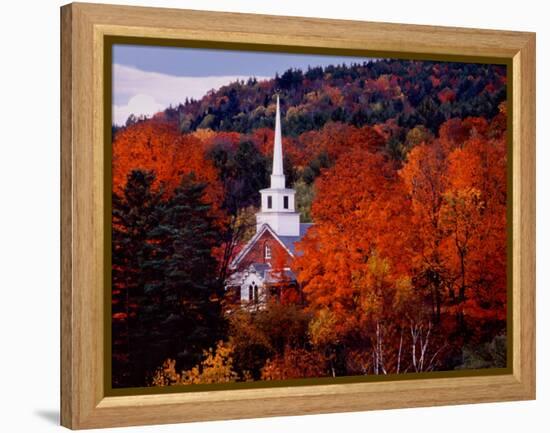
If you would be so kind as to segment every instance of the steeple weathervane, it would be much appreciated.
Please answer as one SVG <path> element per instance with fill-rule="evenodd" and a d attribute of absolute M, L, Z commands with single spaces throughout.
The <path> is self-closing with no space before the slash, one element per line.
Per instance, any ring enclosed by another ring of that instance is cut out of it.
<path fill-rule="evenodd" d="M 276 111 L 275 130 L 274 142 L 273 161 L 273 165 L 271 177 L 271 188 L 285 188 L 285 178 L 283 168 L 282 138 L 280 114 L 280 110 L 279 95 L 277 95 Z"/>

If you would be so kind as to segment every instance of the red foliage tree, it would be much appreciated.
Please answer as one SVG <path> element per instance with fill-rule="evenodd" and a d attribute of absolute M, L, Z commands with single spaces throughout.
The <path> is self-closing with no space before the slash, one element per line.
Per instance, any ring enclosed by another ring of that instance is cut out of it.
<path fill-rule="evenodd" d="M 158 189 L 162 186 L 166 195 L 171 195 L 172 191 L 179 185 L 183 174 L 195 173 L 196 179 L 207 184 L 205 198 L 217 211 L 222 198 L 222 190 L 215 167 L 204 156 L 203 145 L 200 140 L 190 135 L 181 135 L 175 126 L 165 122 L 150 120 L 132 125 L 117 134 L 113 143 L 112 160 L 113 191 L 120 193 L 124 187 L 129 172 L 136 170 L 153 171 L 156 176 L 153 188 Z"/>

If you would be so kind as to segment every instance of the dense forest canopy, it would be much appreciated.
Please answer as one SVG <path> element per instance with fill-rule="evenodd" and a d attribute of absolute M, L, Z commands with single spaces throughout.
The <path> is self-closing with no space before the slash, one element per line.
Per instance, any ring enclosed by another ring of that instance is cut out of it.
<path fill-rule="evenodd" d="M 131 116 L 123 127 L 113 126 L 113 381 L 114 387 L 365 374 L 380 374 L 504 366 L 506 362 L 506 67 L 494 65 L 380 59 L 358 64 L 288 70 L 268 81 L 237 81 L 147 118 Z M 259 189 L 267 187 L 271 167 L 276 92 L 281 98 L 286 184 L 294 188 L 302 222 L 315 223 L 297 247 L 302 254 L 294 264 L 303 294 L 254 314 L 229 308 L 222 292 L 230 261 L 254 232 L 254 215 L 259 205 Z"/>
<path fill-rule="evenodd" d="M 378 60 L 357 64 L 310 68 L 305 71 L 298 69 L 290 69 L 270 80 L 258 81 L 254 78 L 229 84 L 204 96 L 201 100 L 191 100 L 165 110 L 165 117 L 178 123 L 182 133 L 208 128 L 217 131 L 229 131 L 248 133 L 262 127 L 273 128 L 274 122 L 273 95 L 278 91 L 286 115 L 284 122 L 286 135 L 296 136 L 306 131 L 320 128 L 329 121 L 338 121 L 351 124 L 358 127 L 377 124 L 393 119 L 398 126 L 406 129 L 422 124 L 435 134 L 444 121 L 453 117 L 483 116 L 489 118 L 497 114 L 498 104 L 506 98 L 506 72 L 504 66 L 457 63 L 429 62 L 390 60 Z"/>

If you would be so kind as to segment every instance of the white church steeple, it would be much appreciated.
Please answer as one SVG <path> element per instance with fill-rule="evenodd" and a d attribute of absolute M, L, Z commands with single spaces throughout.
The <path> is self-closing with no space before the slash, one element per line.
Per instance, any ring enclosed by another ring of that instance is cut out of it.
<path fill-rule="evenodd" d="M 299 236 L 300 232 L 300 217 L 299 213 L 295 212 L 295 189 L 286 188 L 285 183 L 286 183 L 283 168 L 283 156 L 279 96 L 277 95 L 274 143 L 273 160 L 273 165 L 271 177 L 270 188 L 261 190 L 261 212 L 256 214 L 257 226 L 258 232 L 264 224 L 268 224 L 275 233 L 280 236 Z"/>
<path fill-rule="evenodd" d="M 282 138 L 280 115 L 280 108 L 279 97 L 277 94 L 276 110 L 275 131 L 274 140 L 273 163 L 271 178 L 271 188 L 285 188 L 285 178 L 283 170 Z"/>

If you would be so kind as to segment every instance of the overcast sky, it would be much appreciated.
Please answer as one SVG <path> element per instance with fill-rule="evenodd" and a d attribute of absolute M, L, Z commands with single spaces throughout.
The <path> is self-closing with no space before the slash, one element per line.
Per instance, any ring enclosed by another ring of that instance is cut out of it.
<path fill-rule="evenodd" d="M 223 50 L 140 46 L 136 45 L 113 45 L 113 123 L 123 125 L 130 114 L 149 116 L 169 106 L 178 104 L 188 98 L 198 99 L 211 89 L 216 89 L 237 79 L 246 79 L 253 76 L 259 80 L 271 78 L 277 73 L 281 74 L 289 68 L 298 68 L 305 69 L 309 66 L 323 66 L 334 64 L 361 62 L 370 59 L 353 57 L 254 52 Z"/>

